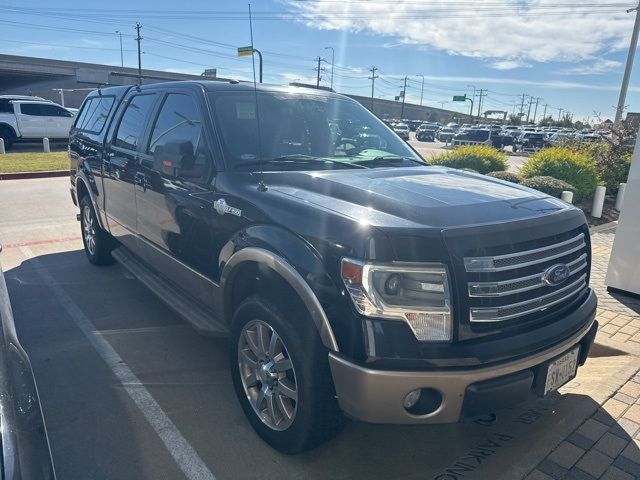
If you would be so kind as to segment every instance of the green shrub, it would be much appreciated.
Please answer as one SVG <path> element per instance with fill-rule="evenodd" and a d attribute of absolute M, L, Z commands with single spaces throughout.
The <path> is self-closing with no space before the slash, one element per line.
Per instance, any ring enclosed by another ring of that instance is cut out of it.
<path fill-rule="evenodd" d="M 466 168 L 471 169 L 483 174 L 495 171 L 504 171 L 507 167 L 507 156 L 503 153 L 491 147 L 485 146 L 463 146 L 453 150 L 433 157 L 428 161 L 433 165 L 440 165 L 453 168 L 461 169 Z"/>
<path fill-rule="evenodd" d="M 592 196 L 599 181 L 595 163 L 590 157 L 581 152 L 562 147 L 554 147 L 539 151 L 529 158 L 520 170 L 520 174 L 526 178 L 542 176 L 547 176 L 562 180 L 575 187 L 574 195 L 576 201 L 588 199 Z"/>
<path fill-rule="evenodd" d="M 611 143 L 603 141 L 593 143 L 589 142 L 583 143 L 578 147 L 580 151 L 588 155 L 595 162 L 596 170 L 601 181 L 607 188 L 608 193 L 616 193 L 620 183 L 626 182 L 630 167 L 632 154 L 629 148 L 624 145 Z"/>
<path fill-rule="evenodd" d="M 511 172 L 505 171 L 495 171 L 487 174 L 489 176 L 503 180 L 518 184 L 522 183 L 523 178 L 517 174 Z"/>
<path fill-rule="evenodd" d="M 564 190 L 575 192 L 575 188 L 571 185 L 561 180 L 548 176 L 537 176 L 522 180 L 522 185 L 531 188 L 538 190 L 554 197 L 559 197 Z"/>

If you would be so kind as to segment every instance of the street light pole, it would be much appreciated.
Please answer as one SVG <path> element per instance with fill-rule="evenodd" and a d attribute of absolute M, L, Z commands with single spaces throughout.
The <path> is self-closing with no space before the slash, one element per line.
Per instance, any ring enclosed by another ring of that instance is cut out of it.
<path fill-rule="evenodd" d="M 418 76 L 422 77 L 421 93 L 420 100 L 420 106 L 424 105 L 423 104 L 423 100 L 424 84 L 424 75 L 419 74 L 415 75 Z"/>
<path fill-rule="evenodd" d="M 330 86 L 333 91 L 334 72 L 334 68 L 335 52 L 334 48 L 330 46 L 324 48 L 326 49 L 324 50 L 331 49 L 332 53 L 331 62 L 331 77 Z"/>
<path fill-rule="evenodd" d="M 633 64 L 640 28 L 640 1 L 638 6 L 632 9 L 627 10 L 627 13 L 636 10 L 636 16 L 631 41 L 629 48 L 625 69 L 622 82 L 620 94 L 616 110 L 614 124 L 617 125 L 620 123 L 624 109 L 630 76 Z"/>
<path fill-rule="evenodd" d="M 474 85 L 467 85 L 467 88 L 471 87 L 472 89 L 473 87 L 473 95 L 471 104 L 471 108 L 470 113 L 471 121 L 473 124 L 473 102 L 475 101 L 476 93 L 476 86 Z"/>
<path fill-rule="evenodd" d="M 123 59 L 123 49 L 122 38 L 122 34 L 120 30 L 114 31 L 119 35 L 120 47 L 121 65 L 122 68 L 124 66 Z"/>
<path fill-rule="evenodd" d="M 263 83 L 263 58 L 261 53 L 258 49 L 252 48 L 252 52 L 258 54 L 259 58 L 259 83 Z"/>

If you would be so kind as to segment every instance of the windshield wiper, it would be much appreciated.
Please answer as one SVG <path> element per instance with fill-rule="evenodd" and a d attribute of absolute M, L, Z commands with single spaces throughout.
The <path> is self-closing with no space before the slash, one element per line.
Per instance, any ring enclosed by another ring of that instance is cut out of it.
<path fill-rule="evenodd" d="M 260 161 L 261 160 L 255 160 L 248 162 L 242 162 L 237 165 L 238 167 L 256 166 L 274 164 L 311 165 L 321 163 L 325 163 L 338 164 L 350 168 L 367 168 L 354 162 L 346 162 L 324 157 L 318 157 L 302 154 L 291 154 Z"/>
<path fill-rule="evenodd" d="M 389 155 L 385 156 L 378 156 L 368 159 L 360 160 L 354 163 L 361 165 L 374 164 L 393 164 L 399 162 L 410 161 L 418 165 L 423 166 L 427 165 L 426 162 L 407 156 L 402 156 Z"/>

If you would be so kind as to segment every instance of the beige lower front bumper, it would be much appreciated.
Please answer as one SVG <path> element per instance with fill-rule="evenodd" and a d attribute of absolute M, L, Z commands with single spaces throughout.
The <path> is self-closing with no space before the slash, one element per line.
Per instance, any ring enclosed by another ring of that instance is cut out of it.
<path fill-rule="evenodd" d="M 593 320 L 575 335 L 549 349 L 527 358 L 481 369 L 450 371 L 385 371 L 368 369 L 348 361 L 333 352 L 329 353 L 329 360 L 339 404 L 345 413 L 359 420 L 375 423 L 408 424 L 447 423 L 457 422 L 460 418 L 466 389 L 471 384 L 500 377 L 531 368 L 557 356 L 579 343 L 592 327 Z M 403 405 L 403 399 L 410 391 L 421 388 L 432 388 L 438 390 L 443 398 L 440 407 L 435 411 L 426 415 L 414 415 L 406 411 Z"/>

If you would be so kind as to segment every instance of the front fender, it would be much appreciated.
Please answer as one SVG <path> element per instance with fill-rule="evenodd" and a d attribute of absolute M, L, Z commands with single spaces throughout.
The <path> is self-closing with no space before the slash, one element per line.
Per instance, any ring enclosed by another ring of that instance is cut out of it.
<path fill-rule="evenodd" d="M 338 351 L 338 345 L 330 323 L 319 299 L 326 296 L 327 291 L 334 293 L 338 291 L 325 269 L 322 261 L 317 252 L 304 240 L 283 228 L 269 225 L 253 225 L 235 234 L 221 251 L 219 262 L 221 274 L 220 282 L 226 319 L 231 313 L 231 288 L 225 288 L 233 283 L 234 274 L 239 271 L 239 267 L 246 262 L 255 262 L 267 266 L 287 281 L 304 303 L 312 319 L 325 346 L 334 351 Z"/>

